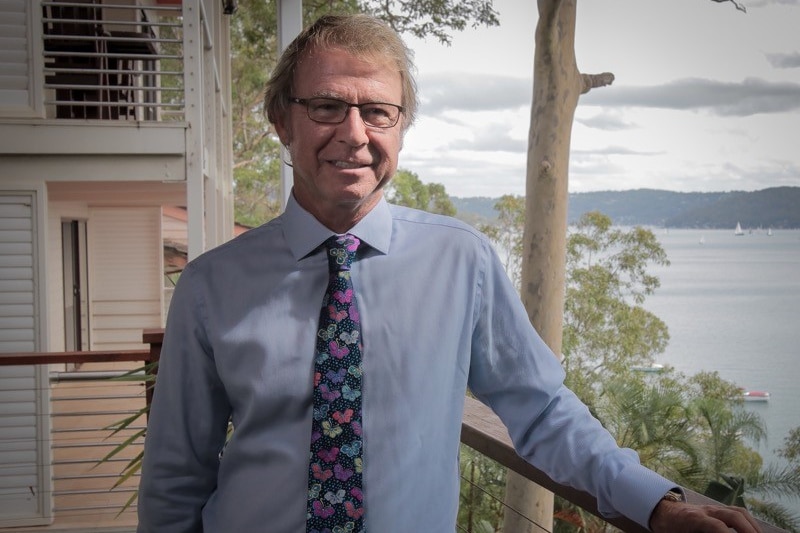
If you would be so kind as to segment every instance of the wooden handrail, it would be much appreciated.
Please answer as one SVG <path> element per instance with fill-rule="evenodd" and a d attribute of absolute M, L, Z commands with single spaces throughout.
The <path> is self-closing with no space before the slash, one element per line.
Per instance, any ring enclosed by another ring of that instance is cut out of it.
<path fill-rule="evenodd" d="M 0 366 L 29 365 L 101 362 L 125 362 L 148 361 L 150 356 L 150 350 L 115 350 L 113 351 L 88 351 L 66 352 L 40 352 L 18 353 L 0 353 Z"/>
<path fill-rule="evenodd" d="M 606 518 L 598 513 L 596 499 L 589 494 L 560 484 L 554 481 L 542 471 L 532 466 L 516 454 L 506 428 L 497 416 L 487 407 L 477 400 L 467 397 L 462 425 L 461 442 L 539 485 L 590 512 L 627 533 L 645 533 L 649 530 L 624 517 Z M 720 506 L 719 502 L 693 491 L 684 489 L 689 503 Z M 785 530 L 759 520 L 763 533 L 786 533 Z"/>
<path fill-rule="evenodd" d="M 163 328 L 144 329 L 142 338 L 144 343 L 150 345 L 150 349 L 132 350 L 78 351 L 60 352 L 0 353 L 0 366 L 33 365 L 116 362 L 142 362 L 146 364 L 159 361 L 163 336 Z M 147 406 L 151 404 L 153 392 L 153 386 L 148 386 L 145 392 Z M 145 370 L 150 374 L 157 374 L 157 364 Z"/>

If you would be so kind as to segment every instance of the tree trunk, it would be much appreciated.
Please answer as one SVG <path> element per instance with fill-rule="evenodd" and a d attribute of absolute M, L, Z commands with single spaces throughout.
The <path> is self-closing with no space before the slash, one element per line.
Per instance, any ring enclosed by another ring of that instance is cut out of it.
<path fill-rule="evenodd" d="M 578 98 L 583 90 L 583 81 L 575 63 L 574 38 L 576 16 L 576 0 L 538 0 L 539 17 L 535 38 L 534 78 L 526 182 L 526 219 L 524 231 L 521 295 L 532 323 L 553 352 L 559 356 L 561 349 L 565 280 L 568 185 L 568 169 L 571 129 Z M 506 487 L 505 502 L 512 510 L 506 510 L 503 532 L 514 533 L 553 530 L 553 494 L 510 471 Z"/>

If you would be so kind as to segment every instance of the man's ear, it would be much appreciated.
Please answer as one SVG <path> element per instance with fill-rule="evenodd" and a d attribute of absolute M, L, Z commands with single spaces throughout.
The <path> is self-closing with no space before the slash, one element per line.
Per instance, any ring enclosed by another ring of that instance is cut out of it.
<path fill-rule="evenodd" d="M 287 120 L 285 116 L 281 116 L 278 120 L 277 119 L 273 125 L 281 143 L 285 146 L 289 146 L 291 142 L 291 129 L 286 125 Z"/>

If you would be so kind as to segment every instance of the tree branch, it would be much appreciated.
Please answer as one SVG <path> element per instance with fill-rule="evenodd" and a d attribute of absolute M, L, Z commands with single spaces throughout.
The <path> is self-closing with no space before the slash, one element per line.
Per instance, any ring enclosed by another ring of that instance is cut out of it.
<path fill-rule="evenodd" d="M 583 86 L 580 94 L 584 94 L 595 88 L 607 86 L 612 84 L 615 78 L 614 73 L 604 72 L 606 73 L 594 74 L 581 74 Z"/>
<path fill-rule="evenodd" d="M 729 1 L 735 5 L 736 9 L 746 13 L 746 8 L 742 3 L 738 2 L 735 0 L 711 0 L 718 3 L 728 2 Z"/>

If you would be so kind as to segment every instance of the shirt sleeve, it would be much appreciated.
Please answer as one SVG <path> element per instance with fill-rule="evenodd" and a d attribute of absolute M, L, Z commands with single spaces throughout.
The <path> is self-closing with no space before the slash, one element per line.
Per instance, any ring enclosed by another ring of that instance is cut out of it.
<path fill-rule="evenodd" d="M 676 485 L 642 466 L 634 450 L 621 448 L 582 402 L 563 383 L 565 374 L 558 360 L 531 325 L 525 308 L 494 252 L 489 250 L 480 286 L 473 338 L 469 386 L 475 396 L 494 410 L 506 426 L 518 454 L 534 466 L 545 472 L 556 481 L 590 493 L 597 498 L 599 511 L 605 516 L 624 515 L 647 528 L 651 512 L 666 492 Z"/>
<path fill-rule="evenodd" d="M 183 272 L 172 299 L 160 359 L 154 396 L 149 415 L 138 498 L 138 533 L 183 532 L 202 532 L 201 511 L 216 487 L 220 451 L 224 445 L 231 408 L 215 368 L 213 356 L 206 339 L 201 280 L 191 265 Z"/>

